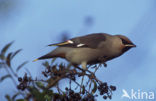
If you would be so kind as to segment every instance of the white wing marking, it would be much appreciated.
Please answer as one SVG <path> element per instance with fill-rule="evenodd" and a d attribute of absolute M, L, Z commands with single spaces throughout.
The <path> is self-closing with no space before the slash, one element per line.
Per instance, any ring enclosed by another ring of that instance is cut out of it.
<path fill-rule="evenodd" d="M 77 47 L 81 47 L 85 45 L 86 44 L 81 44 L 81 43 L 77 45 Z"/>
<path fill-rule="evenodd" d="M 73 44 L 74 42 L 70 40 L 67 40 L 68 43 Z"/>

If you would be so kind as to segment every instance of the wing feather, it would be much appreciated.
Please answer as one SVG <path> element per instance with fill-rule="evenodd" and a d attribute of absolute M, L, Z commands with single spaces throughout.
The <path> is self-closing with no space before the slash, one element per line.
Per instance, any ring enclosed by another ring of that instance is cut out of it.
<path fill-rule="evenodd" d="M 101 33 L 93 33 L 95 34 L 91 34 L 84 36 L 73 38 L 64 42 L 59 43 L 55 44 L 51 44 L 47 46 L 53 46 L 66 47 L 81 48 L 79 47 L 83 48 L 81 47 L 97 48 L 98 46 L 101 42 L 106 40 L 106 35 L 107 35 L 109 34 Z"/>

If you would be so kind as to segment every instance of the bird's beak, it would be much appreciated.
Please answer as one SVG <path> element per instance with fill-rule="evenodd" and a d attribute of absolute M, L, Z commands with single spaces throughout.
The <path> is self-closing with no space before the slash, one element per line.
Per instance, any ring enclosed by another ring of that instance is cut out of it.
<path fill-rule="evenodd" d="M 136 45 L 132 44 L 128 44 L 124 46 L 128 47 L 136 47 Z"/>

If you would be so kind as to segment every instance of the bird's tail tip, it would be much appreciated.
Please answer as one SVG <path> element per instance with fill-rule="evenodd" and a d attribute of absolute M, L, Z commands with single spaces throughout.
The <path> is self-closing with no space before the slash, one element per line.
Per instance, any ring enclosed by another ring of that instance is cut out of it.
<path fill-rule="evenodd" d="M 39 60 L 40 59 L 37 59 L 33 60 L 33 62 L 35 62 Z"/>
<path fill-rule="evenodd" d="M 57 44 L 48 44 L 50 45 L 46 45 L 49 46 L 57 46 Z"/>

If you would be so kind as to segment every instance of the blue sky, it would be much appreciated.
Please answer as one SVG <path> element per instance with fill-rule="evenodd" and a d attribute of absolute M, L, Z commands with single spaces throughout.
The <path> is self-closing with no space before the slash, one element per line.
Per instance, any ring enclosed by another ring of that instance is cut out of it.
<path fill-rule="evenodd" d="M 29 63 L 24 67 L 31 71 L 33 76 L 34 77 L 38 76 L 39 78 L 41 72 L 44 68 L 41 67 L 41 61 L 34 63 L 30 62 L 34 59 L 46 53 L 55 48 L 56 47 L 47 47 L 45 46 L 51 43 L 60 42 L 60 36 L 63 31 L 68 31 L 70 34 L 70 38 L 73 37 L 84 35 L 91 33 L 103 32 L 111 34 L 120 34 L 128 36 L 137 46 L 137 48 L 132 49 L 126 53 L 122 56 L 118 58 L 108 62 L 108 68 L 100 68 L 97 73 L 97 75 L 101 80 L 117 86 L 117 91 L 114 93 L 112 101 L 130 101 L 127 99 L 121 99 L 122 89 L 126 89 L 128 91 L 131 89 L 140 89 L 144 91 L 155 91 L 156 86 L 155 71 L 156 71 L 155 66 L 156 55 L 155 51 L 156 51 L 155 43 L 156 32 L 155 28 L 156 24 L 156 12 L 155 14 L 156 6 L 156 2 L 153 0 L 93 0 L 81 0 L 77 1 L 69 0 L 45 0 L 22 0 L 24 1 L 15 0 L 10 7 L 6 13 L 5 13 L 0 10 L 0 20 L 2 22 L 0 25 L 0 46 L 3 46 L 7 43 L 15 39 L 15 42 L 11 49 L 12 50 L 16 50 L 22 47 L 23 51 L 15 58 L 13 66 L 16 67 L 20 63 L 28 59 Z M 2 96 L 6 93 L 9 93 L 17 90 L 5 84 L 11 81 L 8 80 L 0 84 L 0 96 Z M 93 25 L 87 28 L 84 23 L 84 19 L 89 16 L 93 18 Z M 22 77 L 24 75 L 25 69 L 24 69 L 19 73 Z M 2 69 L 0 71 L 0 75 L 4 74 Z M 102 99 L 99 96 L 98 100 Z M 4 98 L 2 97 L 0 99 L 4 100 Z M 0 9 L 2 8 L 0 4 Z M 10 91 L 11 88 L 13 91 Z M 9 2 L 12 0 L 8 0 Z"/>

